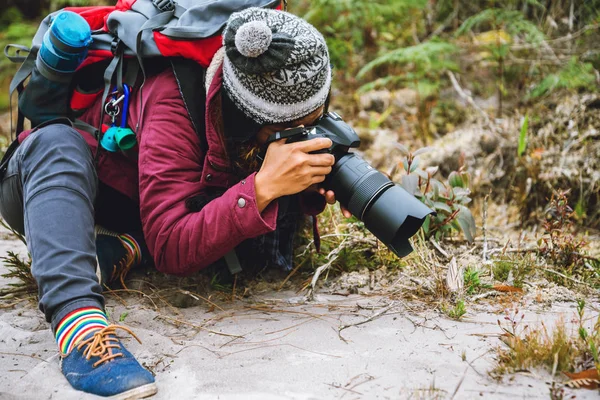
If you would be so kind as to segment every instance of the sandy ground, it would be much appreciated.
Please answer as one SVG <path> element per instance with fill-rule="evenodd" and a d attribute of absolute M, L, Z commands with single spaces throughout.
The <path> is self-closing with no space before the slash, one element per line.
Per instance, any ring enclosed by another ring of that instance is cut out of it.
<path fill-rule="evenodd" d="M 269 292 L 210 311 L 208 305 L 177 309 L 154 305 L 132 294 L 121 298 L 109 297 L 107 309 L 112 320 L 132 328 L 142 341 L 142 346 L 130 337 L 123 340 L 140 362 L 155 372 L 159 391 L 155 399 L 428 399 L 436 398 L 449 399 L 548 399 L 550 375 L 540 370 L 509 376 L 500 383 L 487 376 L 494 363 L 494 349 L 499 345 L 497 320 L 504 315 L 490 304 L 469 308 L 464 321 L 458 322 L 404 300 L 393 301 L 383 296 L 340 296 L 319 294 L 315 302 L 307 303 L 296 293 Z M 87 399 L 93 397 L 72 390 L 60 372 L 55 342 L 42 315 L 32 303 L 25 301 L 0 310 L 0 399 Z M 555 303 L 550 306 L 531 305 L 525 308 L 525 323 L 551 322 L 563 314 L 568 321 L 574 316 L 575 303 Z M 3 239 L 0 243 L 0 256 L 10 249 L 25 250 L 18 242 Z M 566 391 L 579 399 L 598 398 L 597 391 Z M 361 322 L 377 314 L 382 314 L 368 322 L 338 331 L 343 325 Z M 0 288 L 10 283 L 3 278 Z"/>

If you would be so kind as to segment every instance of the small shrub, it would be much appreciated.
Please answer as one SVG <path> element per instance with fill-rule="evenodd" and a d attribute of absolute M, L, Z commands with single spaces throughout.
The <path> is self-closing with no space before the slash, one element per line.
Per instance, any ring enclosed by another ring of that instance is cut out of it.
<path fill-rule="evenodd" d="M 491 286 L 487 284 L 483 284 L 480 279 L 480 271 L 469 267 L 464 271 L 464 286 L 467 294 L 471 295 L 477 292 L 483 288 L 490 288 Z"/>
<path fill-rule="evenodd" d="M 25 293 L 37 293 L 37 284 L 31 272 L 31 257 L 29 254 L 26 260 L 22 259 L 18 254 L 12 251 L 8 251 L 6 256 L 0 257 L 8 271 L 2 275 L 3 278 L 16 279 L 17 283 L 9 283 L 8 285 Z M 5 221 L 0 220 L 0 225 L 11 232 L 15 237 L 25 244 L 26 244 L 25 237 L 12 229 Z"/>
<path fill-rule="evenodd" d="M 556 367 L 556 371 L 565 372 L 588 369 L 590 365 L 598 367 L 598 358 L 597 349 L 600 342 L 600 316 L 594 326 L 589 331 L 584 325 L 584 312 L 585 302 L 579 301 L 577 310 L 579 321 L 579 327 L 575 332 L 571 332 L 566 325 L 564 319 L 560 318 L 550 332 L 545 324 L 541 323 L 539 327 L 523 326 L 524 314 L 519 313 L 519 309 L 507 310 L 503 323 L 498 319 L 498 324 L 503 332 L 502 339 L 508 347 L 498 349 L 497 365 L 491 373 L 499 377 L 504 374 L 539 367 L 544 367 L 550 372 Z"/>
<path fill-rule="evenodd" d="M 569 190 L 554 192 L 546 209 L 546 219 L 543 224 L 544 235 L 538 242 L 538 254 L 547 262 L 554 266 L 558 271 L 567 276 L 576 276 L 594 286 L 600 285 L 600 263 L 596 258 L 590 257 L 585 254 L 586 241 L 577 237 L 573 232 L 574 210 L 568 205 L 568 198 Z M 554 275 L 550 278 L 562 285 L 570 283 L 559 275 Z"/>
<path fill-rule="evenodd" d="M 456 171 L 451 173 L 445 183 L 433 177 L 438 172 L 438 167 L 421 168 L 419 156 L 429 149 L 425 147 L 412 153 L 405 147 L 399 144 L 397 145 L 404 157 L 398 168 L 402 168 L 404 172 L 400 179 L 400 183 L 409 193 L 413 194 L 425 204 L 436 212 L 437 216 L 428 216 L 424 222 L 423 227 L 426 237 L 434 237 L 438 239 L 449 236 L 454 232 L 462 232 L 468 241 L 473 241 L 476 231 L 475 221 L 470 210 L 465 206 L 471 202 L 469 184 L 470 186 L 470 175 L 465 171 Z"/>
<path fill-rule="evenodd" d="M 450 318 L 458 320 L 467 313 L 466 308 L 464 301 L 461 299 L 459 299 L 452 308 L 448 309 L 445 310 L 446 313 Z"/>

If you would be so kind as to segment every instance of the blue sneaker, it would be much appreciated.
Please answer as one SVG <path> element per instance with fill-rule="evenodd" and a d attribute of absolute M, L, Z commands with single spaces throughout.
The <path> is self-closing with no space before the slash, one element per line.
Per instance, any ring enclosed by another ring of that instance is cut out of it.
<path fill-rule="evenodd" d="M 92 332 L 77 344 L 69 354 L 61 358 L 61 369 L 64 375 L 73 388 L 96 395 L 122 400 L 140 399 L 154 395 L 157 391 L 154 378 L 150 372 L 143 368 L 133 356 L 127 351 L 116 337 L 115 332 L 117 328 L 124 330 L 130 334 L 141 343 L 135 334 L 125 326 L 111 325 L 103 329 Z"/>

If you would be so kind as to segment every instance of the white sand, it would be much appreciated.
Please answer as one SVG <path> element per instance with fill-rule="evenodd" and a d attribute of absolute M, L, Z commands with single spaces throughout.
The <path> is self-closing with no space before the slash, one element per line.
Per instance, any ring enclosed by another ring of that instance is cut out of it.
<path fill-rule="evenodd" d="M 128 349 L 156 374 L 159 391 L 155 399 L 386 399 L 452 398 L 459 399 L 549 399 L 549 374 L 539 371 L 512 375 L 499 383 L 488 377 L 487 372 L 493 367 L 495 347 L 502 344 L 494 335 L 500 332 L 496 321 L 504 315 L 492 314 L 483 307 L 479 313 L 470 308 L 464 322 L 450 320 L 433 311 L 413 312 L 414 304 L 397 301 L 385 314 L 365 324 L 341 331 L 344 341 L 337 335 L 340 325 L 358 322 L 382 310 L 391 300 L 381 297 L 319 295 L 315 303 L 304 304 L 297 294 L 273 292 L 256 296 L 247 301 L 226 304 L 223 311 L 208 312 L 207 305 L 175 310 L 165 307 L 156 309 L 148 302 L 134 296 L 125 297 L 126 306 L 112 296 L 108 302 L 109 317 L 117 323 L 120 317 L 142 339 L 143 345 L 130 338 L 124 340 Z M 32 303 L 23 302 L 0 310 L 0 399 L 84 399 L 94 398 L 72 390 L 60 372 L 55 342 L 41 313 Z M 554 320 L 562 313 L 570 320 L 575 310 L 574 303 L 556 303 L 542 313 L 533 303 L 525 308 L 526 323 Z M 205 327 L 215 332 L 242 337 L 225 336 L 167 321 L 166 317 Z M 15 241 L 0 241 L 0 255 L 18 246 Z M 598 392 L 577 390 L 577 399 L 598 398 Z M 253 307 L 270 307 L 271 311 L 257 310 Z M 0 279 L 0 288 L 9 282 Z"/>

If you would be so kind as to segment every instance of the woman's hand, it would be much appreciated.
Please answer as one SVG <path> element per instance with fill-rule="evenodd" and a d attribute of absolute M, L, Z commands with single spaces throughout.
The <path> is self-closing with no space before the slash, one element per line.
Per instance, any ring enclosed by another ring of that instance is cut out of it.
<path fill-rule="evenodd" d="M 335 204 L 336 202 L 335 193 L 331 190 L 327 190 L 327 192 L 324 188 L 320 188 L 319 187 L 318 192 L 325 197 L 325 199 L 328 204 Z M 347 209 L 343 206 L 342 206 L 340 202 L 340 208 L 344 217 L 348 218 L 352 217 L 352 213 Z"/>
<path fill-rule="evenodd" d="M 318 138 L 305 141 L 287 144 L 285 139 L 271 143 L 268 148 L 262 165 L 255 178 L 255 187 L 257 206 L 260 213 L 270 202 L 279 197 L 298 193 L 306 189 L 310 186 L 324 181 L 326 176 L 330 173 L 336 158 L 331 154 L 310 154 L 311 152 L 329 148 L 332 144 L 331 140 L 326 138 Z"/>

